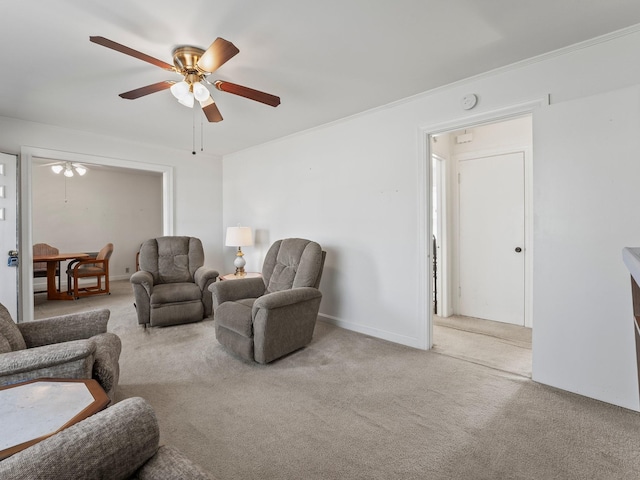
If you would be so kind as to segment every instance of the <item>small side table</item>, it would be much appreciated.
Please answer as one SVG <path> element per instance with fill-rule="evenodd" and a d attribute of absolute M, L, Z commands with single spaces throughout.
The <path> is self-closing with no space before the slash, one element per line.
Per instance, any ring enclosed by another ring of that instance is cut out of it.
<path fill-rule="evenodd" d="M 220 281 L 229 280 L 234 280 L 246 278 L 260 278 L 262 277 L 261 273 L 253 272 L 247 272 L 244 276 L 240 277 L 241 276 L 237 276 L 233 273 L 226 274 L 218 277 Z"/>

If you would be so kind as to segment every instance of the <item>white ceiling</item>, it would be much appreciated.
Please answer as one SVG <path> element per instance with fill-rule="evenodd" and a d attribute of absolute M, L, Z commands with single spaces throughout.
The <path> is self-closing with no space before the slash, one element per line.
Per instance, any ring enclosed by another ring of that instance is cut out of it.
<path fill-rule="evenodd" d="M 0 7 L 0 32 L 4 46 L 0 51 L 2 78 L 0 86 L 0 115 L 190 150 L 196 121 L 196 147 L 200 148 L 200 119 L 204 120 L 204 150 L 211 154 L 226 154 L 345 117 L 502 66 L 640 23 L 639 0 L 182 0 L 61 0 L 37 2 L 27 0 L 6 2 Z M 174 46 L 188 44 L 206 49 L 218 35 L 234 43 L 241 51 L 209 78 L 227 80 L 280 96 L 283 104 L 275 108 L 216 90 L 212 92 L 225 121 L 209 125 L 201 111 L 180 106 L 167 90 L 134 100 L 122 100 L 117 94 L 160 81 L 179 79 L 178 75 L 88 41 L 90 35 L 103 36 L 172 64 L 171 52 Z"/>

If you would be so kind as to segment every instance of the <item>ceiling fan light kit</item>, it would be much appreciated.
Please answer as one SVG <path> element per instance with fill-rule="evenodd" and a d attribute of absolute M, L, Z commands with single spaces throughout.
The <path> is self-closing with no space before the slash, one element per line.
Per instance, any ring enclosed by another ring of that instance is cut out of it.
<path fill-rule="evenodd" d="M 163 81 L 120 94 L 120 97 L 133 100 L 152 93 L 169 89 L 174 97 L 183 105 L 192 108 L 196 100 L 198 100 L 206 117 L 209 122 L 218 122 L 223 120 L 209 90 L 204 83 L 212 85 L 218 90 L 240 96 L 275 107 L 280 104 L 280 97 L 229 82 L 217 80 L 212 84 L 205 78 L 240 52 L 231 42 L 218 37 L 206 50 L 191 46 L 179 46 L 172 51 L 174 66 L 160 60 L 100 36 L 91 36 L 90 41 L 108 48 L 115 50 L 164 69 L 175 72 L 183 76 L 183 81 Z"/>
<path fill-rule="evenodd" d="M 62 163 L 58 163 L 51 166 L 51 170 L 56 174 L 63 173 L 65 177 L 70 178 L 74 176 L 74 172 L 81 176 L 85 175 L 87 173 L 88 169 L 81 164 L 77 163 L 67 162 Z"/>

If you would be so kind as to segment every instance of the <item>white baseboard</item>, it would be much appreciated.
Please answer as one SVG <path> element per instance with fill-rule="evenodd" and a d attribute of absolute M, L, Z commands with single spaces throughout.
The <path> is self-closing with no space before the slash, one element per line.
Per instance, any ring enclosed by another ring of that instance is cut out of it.
<path fill-rule="evenodd" d="M 325 314 L 319 313 L 318 317 L 322 317 L 322 320 L 341 328 L 372 336 L 373 337 L 389 341 L 410 347 L 422 349 L 419 339 L 411 337 L 395 334 L 395 333 L 370 327 L 347 321 Z"/>
<path fill-rule="evenodd" d="M 47 290 L 47 286 L 46 279 L 42 278 L 37 278 L 39 279 L 34 279 L 33 286 L 34 292 L 43 292 Z M 124 275 L 110 275 L 110 281 L 129 280 L 132 274 L 126 274 Z M 88 278 L 80 280 L 80 285 L 90 285 L 95 284 L 95 279 Z M 61 290 L 66 290 L 67 286 L 66 275 L 63 275 L 61 279 Z"/>

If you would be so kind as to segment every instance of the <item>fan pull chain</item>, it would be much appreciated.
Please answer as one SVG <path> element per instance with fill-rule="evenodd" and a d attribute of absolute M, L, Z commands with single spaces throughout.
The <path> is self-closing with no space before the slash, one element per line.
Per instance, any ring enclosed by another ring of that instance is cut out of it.
<path fill-rule="evenodd" d="M 195 110 L 194 108 L 193 119 L 193 123 L 192 148 L 192 154 L 195 155 L 196 155 L 195 142 Z"/>

